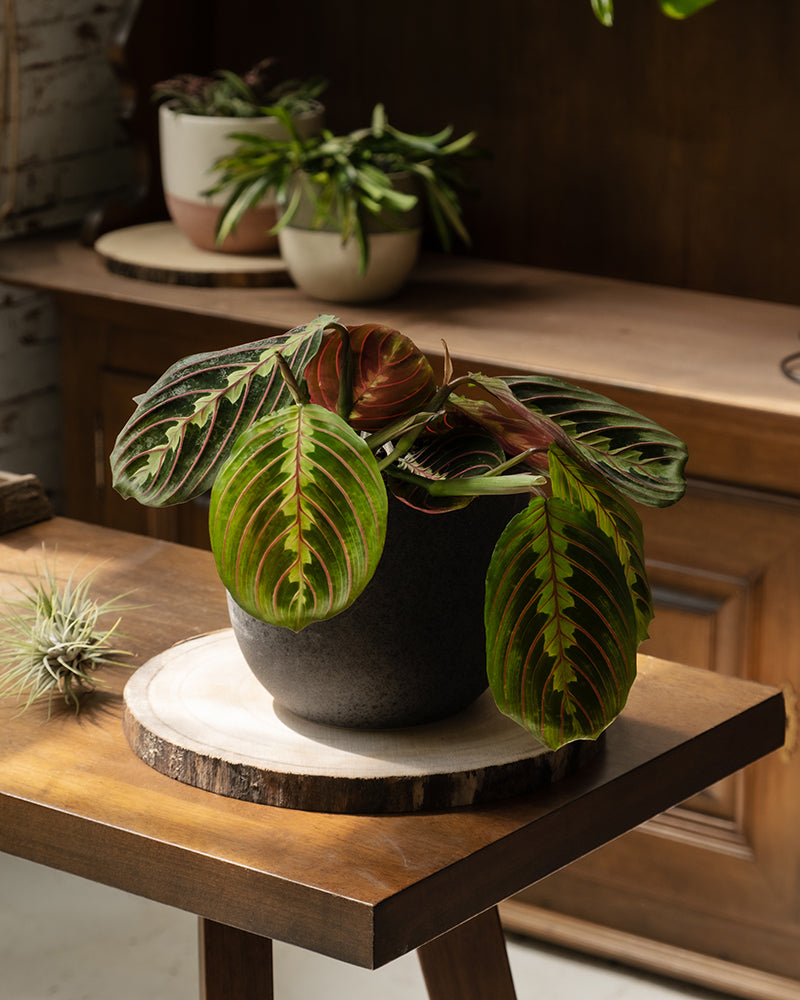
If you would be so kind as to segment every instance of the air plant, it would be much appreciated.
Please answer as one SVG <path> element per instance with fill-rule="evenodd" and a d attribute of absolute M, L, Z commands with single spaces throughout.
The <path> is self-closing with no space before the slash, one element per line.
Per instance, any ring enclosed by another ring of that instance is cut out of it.
<path fill-rule="evenodd" d="M 54 696 L 60 693 L 67 704 L 80 711 L 82 696 L 95 688 L 94 673 L 101 667 L 130 654 L 109 644 L 120 623 L 119 617 L 109 626 L 101 625 L 100 620 L 115 610 L 120 610 L 118 596 L 99 603 L 89 595 L 92 572 L 77 580 L 74 569 L 63 586 L 59 586 L 53 568 L 45 562 L 37 580 L 28 580 L 29 591 L 17 587 L 17 596 L 5 599 L 4 615 L 5 621 L 0 631 L 0 696 L 15 696 L 24 703 L 21 710 L 25 711 L 39 698 L 47 697 L 51 709 Z"/>

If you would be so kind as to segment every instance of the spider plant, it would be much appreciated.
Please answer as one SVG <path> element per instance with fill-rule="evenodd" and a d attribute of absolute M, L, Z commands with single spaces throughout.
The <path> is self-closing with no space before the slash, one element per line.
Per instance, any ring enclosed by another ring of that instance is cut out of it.
<path fill-rule="evenodd" d="M 115 487 L 122 495 L 154 507 L 180 503 L 211 490 L 210 535 L 219 575 L 235 601 L 257 619 L 295 630 L 332 617 L 352 604 L 368 585 L 382 552 L 386 529 L 388 492 L 413 507 L 439 517 L 490 494 L 522 493 L 529 498 L 500 536 L 486 573 L 485 616 L 488 679 L 498 707 L 553 748 L 580 738 L 596 738 L 622 709 L 635 676 L 637 644 L 646 636 L 652 609 L 644 562 L 641 522 L 631 502 L 660 507 L 676 502 L 684 492 L 685 445 L 658 424 L 602 396 L 547 375 L 454 376 L 447 358 L 439 380 L 428 358 L 402 333 L 374 324 L 346 328 L 334 316 L 323 316 L 288 333 L 217 352 L 192 356 L 174 365 L 141 397 L 110 456 Z"/>
<path fill-rule="evenodd" d="M 369 126 L 340 136 L 327 130 L 303 140 L 290 114 L 281 107 L 272 108 L 272 114 L 282 122 L 290 139 L 271 139 L 241 131 L 230 136 L 241 144 L 233 153 L 217 161 L 218 180 L 205 194 L 228 193 L 228 199 L 220 214 L 217 231 L 218 243 L 235 229 L 244 212 L 273 191 L 281 213 L 273 233 L 291 225 L 305 196 L 312 202 L 311 229 L 330 223 L 341 233 L 343 243 L 354 238 L 359 249 L 359 270 L 364 275 L 369 257 L 366 219 L 388 217 L 386 228 L 401 228 L 403 216 L 417 206 L 421 195 L 398 190 L 397 175 L 410 175 L 426 204 L 442 246 L 449 250 L 454 235 L 467 244 L 470 240 L 462 219 L 459 193 L 464 185 L 458 166 L 466 158 L 480 153 L 473 146 L 474 132 L 455 139 L 449 126 L 434 135 L 417 135 L 401 131 L 388 122 L 383 105 L 375 106 Z"/>

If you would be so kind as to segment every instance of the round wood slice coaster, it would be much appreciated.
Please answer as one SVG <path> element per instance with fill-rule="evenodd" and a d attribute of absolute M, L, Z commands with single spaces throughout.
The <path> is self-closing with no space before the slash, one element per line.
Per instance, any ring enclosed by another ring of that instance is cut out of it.
<path fill-rule="evenodd" d="M 97 239 L 93 247 L 104 260 L 109 271 L 128 277 L 155 282 L 206 287 L 259 287 L 291 284 L 285 265 L 278 255 L 249 255 L 222 253 L 203 250 L 195 246 L 169 221 L 132 226 L 107 233 Z"/>
<path fill-rule="evenodd" d="M 488 692 L 464 712 L 437 723 L 393 730 L 354 730 L 308 722 L 277 706 L 246 665 L 230 628 L 178 644 L 148 661 L 127 682 L 124 698 L 124 730 L 131 747 L 142 760 L 159 772 L 184 783 L 233 798 L 275 806 L 323 812 L 348 813 L 408 812 L 465 806 L 525 793 L 563 777 L 598 753 L 599 743 L 584 740 L 552 752 L 499 712 Z"/>

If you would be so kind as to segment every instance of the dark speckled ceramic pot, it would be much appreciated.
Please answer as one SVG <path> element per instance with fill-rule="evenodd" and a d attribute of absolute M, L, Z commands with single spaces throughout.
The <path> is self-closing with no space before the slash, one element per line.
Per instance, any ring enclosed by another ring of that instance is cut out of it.
<path fill-rule="evenodd" d="M 428 516 L 391 499 L 385 550 L 374 578 L 353 606 L 329 621 L 312 624 L 299 633 L 266 624 L 250 616 L 229 598 L 232 625 L 242 653 L 260 682 L 269 690 L 278 705 L 308 720 L 355 728 L 390 728 L 425 723 L 454 714 L 473 702 L 487 687 L 483 611 L 485 573 L 493 548 L 505 524 L 522 503 L 518 497 L 480 498 L 461 511 Z"/>

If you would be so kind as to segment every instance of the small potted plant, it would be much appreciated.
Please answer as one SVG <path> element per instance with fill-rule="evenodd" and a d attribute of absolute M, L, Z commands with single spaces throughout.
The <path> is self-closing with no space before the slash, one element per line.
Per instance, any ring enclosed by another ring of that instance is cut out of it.
<path fill-rule="evenodd" d="M 388 122 L 382 105 L 375 106 L 369 126 L 340 136 L 325 130 L 304 138 L 289 115 L 279 108 L 274 113 L 283 124 L 289 138 L 270 138 L 241 131 L 235 136 L 241 143 L 233 153 L 218 162 L 219 178 L 211 189 L 215 196 L 225 192 L 228 198 L 219 220 L 218 239 L 226 240 L 240 228 L 243 210 L 265 189 L 274 190 L 280 217 L 273 231 L 278 234 L 281 255 L 295 284 L 312 297 L 339 302 L 367 301 L 385 298 L 395 293 L 405 282 L 417 258 L 422 227 L 422 205 L 426 206 L 442 245 L 449 250 L 454 235 L 466 243 L 470 240 L 462 220 L 459 193 L 465 185 L 458 169 L 465 158 L 476 155 L 473 132 L 454 140 L 450 126 L 435 135 L 415 135 L 400 131 Z"/>
<path fill-rule="evenodd" d="M 248 131 L 277 139 L 287 135 L 284 124 L 275 117 L 276 108 L 291 122 L 294 133 L 307 137 L 322 127 L 324 110 L 318 99 L 324 88 L 322 80 L 280 81 L 277 77 L 275 60 L 264 59 L 242 76 L 223 69 L 211 77 L 183 74 L 154 85 L 153 98 L 159 102 L 159 131 L 161 168 L 166 204 L 173 222 L 200 249 L 245 253 L 273 252 L 278 244 L 270 232 L 276 221 L 274 199 L 268 191 L 253 198 L 242 216 L 236 234 L 221 242 L 216 239 L 218 217 L 223 199 L 208 195 L 206 191 L 213 181 L 213 164 L 236 146 L 228 136 L 241 128 L 246 119 Z"/>
<path fill-rule="evenodd" d="M 219 574 L 230 596 L 231 620 L 245 658 L 279 704 L 316 721 L 373 728 L 424 722 L 460 710 L 490 685 L 499 708 L 553 748 L 577 739 L 595 739 L 621 711 L 636 673 L 636 652 L 652 616 L 640 521 L 630 501 L 666 507 L 684 494 L 684 444 L 654 422 L 601 396 L 548 375 L 454 376 L 447 357 L 439 380 L 427 358 L 401 333 L 375 324 L 347 328 L 331 316 L 321 316 L 305 326 L 255 343 L 188 358 L 172 366 L 139 400 L 110 457 L 116 490 L 147 505 L 164 506 L 189 500 L 211 489 L 209 532 Z"/>

